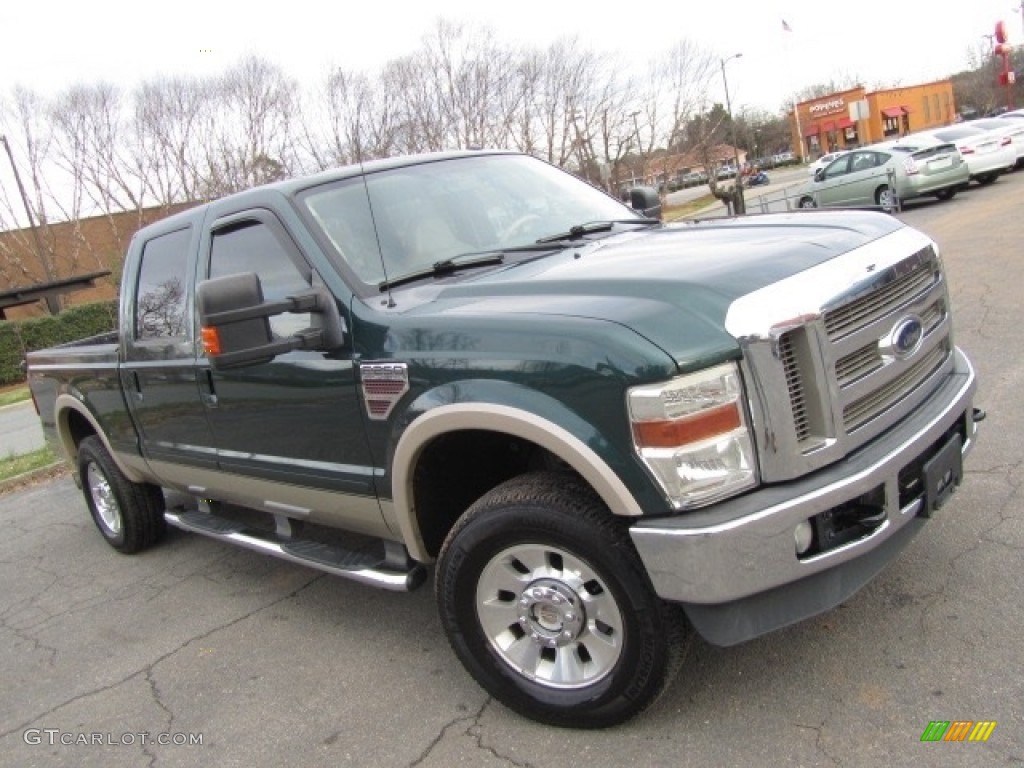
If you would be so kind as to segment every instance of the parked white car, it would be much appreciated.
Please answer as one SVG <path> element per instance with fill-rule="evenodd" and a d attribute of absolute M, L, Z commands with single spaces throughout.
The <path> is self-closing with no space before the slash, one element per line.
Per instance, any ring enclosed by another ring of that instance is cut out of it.
<path fill-rule="evenodd" d="M 1004 135 L 973 126 L 968 122 L 928 131 L 924 131 L 904 136 L 898 141 L 896 145 L 913 149 L 944 143 L 954 143 L 967 164 L 970 172 L 970 178 L 982 185 L 992 183 L 1003 173 L 1013 169 L 1017 160 L 1012 140 L 1008 135 Z"/>
<path fill-rule="evenodd" d="M 840 150 L 823 155 L 811 164 L 808 168 L 809 176 L 814 177 L 818 169 L 824 168 L 843 155 L 847 153 L 847 150 Z"/>
<path fill-rule="evenodd" d="M 1019 169 L 1024 162 L 1024 120 L 1004 120 L 997 117 L 969 121 L 966 125 L 992 131 L 1000 135 L 1010 136 L 1017 158 L 1016 165 Z"/>

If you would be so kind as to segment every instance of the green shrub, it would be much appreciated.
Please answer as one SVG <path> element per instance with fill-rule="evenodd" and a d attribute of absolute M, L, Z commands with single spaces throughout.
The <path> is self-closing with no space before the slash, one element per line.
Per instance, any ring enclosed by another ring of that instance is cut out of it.
<path fill-rule="evenodd" d="M 25 381 L 21 365 L 25 355 L 29 352 L 108 332 L 117 328 L 118 301 L 113 300 L 73 306 L 56 315 L 9 321 L 0 321 L 0 386 Z"/>

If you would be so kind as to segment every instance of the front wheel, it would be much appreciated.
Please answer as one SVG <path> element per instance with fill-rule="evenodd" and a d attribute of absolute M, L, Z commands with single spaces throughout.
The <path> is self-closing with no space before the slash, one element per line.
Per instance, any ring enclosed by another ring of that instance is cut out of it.
<path fill-rule="evenodd" d="M 816 203 L 812 197 L 802 197 L 799 202 L 799 207 L 802 209 L 812 209 L 817 207 Z"/>
<path fill-rule="evenodd" d="M 503 704 L 525 716 L 552 725 L 588 728 L 605 727 L 622 722 L 649 706 L 671 681 L 682 659 L 686 631 L 680 610 L 662 603 L 654 594 L 627 532 L 591 489 L 578 478 L 554 473 L 533 473 L 505 482 L 476 502 L 448 535 L 439 556 L 436 592 L 442 621 L 455 653 L 480 685 Z"/>
<path fill-rule="evenodd" d="M 108 543 L 115 549 L 126 554 L 138 552 L 155 544 L 165 533 L 164 507 L 165 503 L 161 489 L 148 483 L 136 483 L 128 479 L 120 470 L 99 438 L 93 435 L 83 439 L 78 448 L 78 467 L 85 499 L 95 524 Z"/>
<path fill-rule="evenodd" d="M 955 195 L 958 188 L 952 187 L 950 188 L 944 189 L 937 192 L 935 196 L 941 201 L 946 201 L 952 199 Z"/>

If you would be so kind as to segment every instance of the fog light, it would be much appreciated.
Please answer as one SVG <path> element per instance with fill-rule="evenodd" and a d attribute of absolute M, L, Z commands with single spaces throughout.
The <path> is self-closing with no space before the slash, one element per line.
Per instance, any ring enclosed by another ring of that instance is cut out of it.
<path fill-rule="evenodd" d="M 813 543 L 813 529 L 809 520 L 804 520 L 796 526 L 794 533 L 794 537 L 797 555 L 801 555 L 807 552 Z"/>

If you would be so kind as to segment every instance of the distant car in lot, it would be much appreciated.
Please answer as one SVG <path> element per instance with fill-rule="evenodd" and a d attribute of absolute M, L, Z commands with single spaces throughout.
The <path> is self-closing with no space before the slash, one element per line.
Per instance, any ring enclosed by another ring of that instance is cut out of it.
<path fill-rule="evenodd" d="M 977 119 L 972 121 L 968 125 L 991 131 L 1002 136 L 1009 136 L 1017 156 L 1016 167 L 1020 168 L 1024 161 L 1024 120 L 1005 120 L 998 117 Z M 1023 112 L 1020 117 L 1024 117 Z"/>
<path fill-rule="evenodd" d="M 933 195 L 942 201 L 952 198 L 958 190 L 967 186 L 970 176 L 968 166 L 952 143 L 937 144 L 920 148 L 908 148 L 890 142 L 847 152 L 816 173 L 814 178 L 800 193 L 797 204 L 802 208 L 831 207 L 878 207 L 891 212 L 900 201 Z"/>
<path fill-rule="evenodd" d="M 972 121 L 933 130 L 919 132 L 902 137 L 896 144 L 914 150 L 949 143 L 954 143 L 968 166 L 971 179 L 983 185 L 994 182 L 1000 174 L 1012 169 L 1016 163 L 1017 159 L 1011 138 L 980 127 L 976 127 Z"/>
<path fill-rule="evenodd" d="M 812 177 L 816 176 L 817 171 L 825 167 L 846 153 L 846 149 L 825 154 L 812 163 L 808 168 L 809 175 Z"/>

